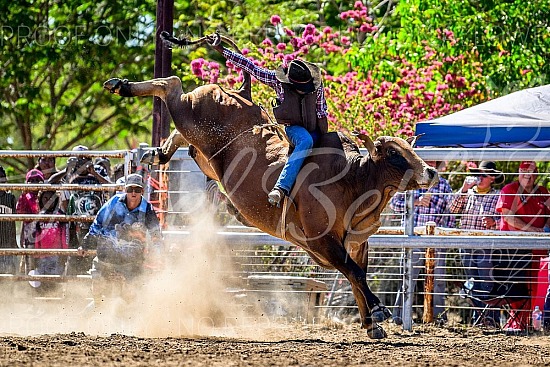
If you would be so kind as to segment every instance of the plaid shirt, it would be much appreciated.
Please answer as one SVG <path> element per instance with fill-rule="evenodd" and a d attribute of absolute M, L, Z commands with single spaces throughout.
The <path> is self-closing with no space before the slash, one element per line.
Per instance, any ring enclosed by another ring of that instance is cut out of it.
<path fill-rule="evenodd" d="M 434 221 L 438 227 L 454 227 L 455 223 L 454 217 L 449 215 L 449 208 L 452 190 L 447 180 L 440 176 L 438 184 L 427 190 L 426 189 L 414 190 L 413 195 L 416 202 L 422 195 L 431 194 L 430 204 L 428 207 L 418 206 L 414 206 L 414 226 L 424 226 L 429 221 Z M 397 213 L 405 213 L 405 193 L 397 193 L 390 202 L 390 208 Z"/>
<path fill-rule="evenodd" d="M 483 224 L 482 219 L 484 217 L 492 217 L 497 225 L 490 229 L 497 229 L 500 216 L 496 211 L 496 207 L 499 197 L 499 191 L 493 188 L 486 194 L 479 194 L 472 189 L 469 189 L 467 193 L 462 193 L 460 192 L 455 195 L 450 207 L 450 212 L 454 214 L 462 214 L 460 221 L 459 229 L 469 229 L 482 230 L 487 229 Z"/>
<path fill-rule="evenodd" d="M 259 81 L 274 89 L 278 99 L 282 102 L 284 99 L 284 92 L 282 84 L 276 77 L 275 71 L 263 68 L 256 65 L 249 59 L 240 54 L 234 52 L 223 47 L 223 55 L 226 59 L 237 67 L 245 71 L 255 78 Z M 324 93 L 323 84 L 317 89 L 316 110 L 318 119 L 319 118 L 327 117 L 328 113 L 328 109 Z"/>

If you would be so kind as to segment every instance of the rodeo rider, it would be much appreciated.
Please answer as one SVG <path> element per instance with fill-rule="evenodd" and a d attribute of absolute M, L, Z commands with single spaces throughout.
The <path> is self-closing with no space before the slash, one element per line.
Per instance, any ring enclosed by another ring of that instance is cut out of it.
<path fill-rule="evenodd" d="M 242 55 L 222 47 L 220 43 L 221 39 L 217 33 L 208 37 L 210 45 L 219 52 L 229 61 L 254 77 L 261 82 L 274 89 L 277 96 L 273 112 L 277 122 L 285 126 L 285 132 L 294 148 L 283 168 L 275 185 L 268 195 L 268 200 L 270 204 L 278 206 L 284 195 L 289 196 L 303 162 L 320 136 L 328 132 L 327 109 L 320 69 L 313 64 L 297 59 L 292 61 L 286 66 L 282 66 L 276 70 L 270 70 L 258 66 Z"/>

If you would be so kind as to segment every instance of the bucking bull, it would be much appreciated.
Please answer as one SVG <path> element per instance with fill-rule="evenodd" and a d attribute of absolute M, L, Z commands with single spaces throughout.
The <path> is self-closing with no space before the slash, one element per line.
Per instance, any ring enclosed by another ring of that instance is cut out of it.
<path fill-rule="evenodd" d="M 316 263 L 328 269 L 337 269 L 349 280 L 360 312 L 361 323 L 370 338 L 379 339 L 386 337 L 385 331 L 377 324 L 391 317 L 391 313 L 370 290 L 366 280 L 368 256 L 368 239 L 380 226 L 380 214 L 396 191 L 426 188 L 437 182 L 438 173 L 423 161 L 412 149 L 416 136 L 406 141 L 400 138 L 383 136 L 374 141 L 362 134 L 357 135 L 369 153 L 363 156 L 351 139 L 340 133 L 331 132 L 322 136 L 304 163 L 290 197 L 279 207 L 272 206 L 266 201 L 267 190 L 273 186 L 288 155 L 289 145 L 278 132 L 277 128 L 264 109 L 252 102 L 250 76 L 245 74 L 245 80 L 240 90 L 227 90 L 215 84 L 201 86 L 185 94 L 180 79 L 174 76 L 133 83 L 113 77 L 104 83 L 104 88 L 123 97 L 156 96 L 164 101 L 176 127 L 166 142 L 157 152 L 161 163 L 167 162 L 179 146 L 188 143 L 193 157 L 203 172 L 209 177 L 221 183 L 230 200 L 247 222 L 269 234 L 286 240 L 304 249 Z M 196 41 L 180 40 L 164 33 L 162 38 L 180 44 L 190 44 L 206 41 L 206 37 Z"/>

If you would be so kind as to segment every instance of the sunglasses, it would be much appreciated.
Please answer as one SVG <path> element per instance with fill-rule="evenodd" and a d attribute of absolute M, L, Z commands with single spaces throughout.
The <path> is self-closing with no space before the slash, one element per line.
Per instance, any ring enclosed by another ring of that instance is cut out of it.
<path fill-rule="evenodd" d="M 126 192 L 129 193 L 142 193 L 143 191 L 143 189 L 139 187 L 128 187 L 127 189 L 126 187 Z"/>

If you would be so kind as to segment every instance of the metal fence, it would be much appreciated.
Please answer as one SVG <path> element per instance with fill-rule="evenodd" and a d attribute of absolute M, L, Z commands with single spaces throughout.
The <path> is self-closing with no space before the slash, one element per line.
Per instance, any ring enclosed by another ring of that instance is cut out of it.
<path fill-rule="evenodd" d="M 444 264 L 444 271 L 435 277 L 434 281 L 444 283 L 444 304 L 440 304 L 446 315 L 455 314 L 467 325 L 472 317 L 472 305 L 460 292 L 466 279 L 464 272 L 465 268 L 459 255 L 459 249 L 485 249 L 514 250 L 518 249 L 547 251 L 550 246 L 550 238 L 548 234 L 537 236 L 527 233 L 488 231 L 467 231 L 438 229 L 435 236 L 422 236 L 423 228 L 413 228 L 412 212 L 402 217 L 386 209 L 383 222 L 394 227 L 383 227 L 380 232 L 369 239 L 370 247 L 368 277 L 369 285 L 386 305 L 393 306 L 398 289 L 404 285 L 403 312 L 403 324 L 405 329 L 410 330 L 414 319 L 421 320 L 424 309 L 423 301 L 426 295 L 437 296 L 433 291 L 426 292 L 422 284 L 426 277 L 424 248 L 437 248 L 435 261 L 441 260 Z M 304 251 L 284 241 L 251 229 L 230 225 L 237 223 L 224 216 L 223 210 L 217 214 L 223 227 L 219 232 L 220 240 L 235 248 L 234 254 L 239 266 L 238 276 L 242 278 L 259 275 L 308 277 L 320 280 L 328 286 L 324 304 L 318 306 L 324 315 L 344 319 L 356 317 L 357 312 L 348 281 L 338 273 L 321 268 L 312 262 Z M 425 160 L 450 161 L 479 161 L 483 160 L 506 161 L 518 161 L 527 160 L 550 161 L 550 149 L 416 149 L 417 153 Z M 203 190 L 206 185 L 206 180 L 194 163 L 187 155 L 186 149 L 179 149 L 170 166 L 171 177 L 180 182 L 182 175 L 189 177 L 184 178 L 186 190 L 179 190 L 169 196 L 174 202 L 192 204 L 177 213 L 192 216 Z M 176 230 L 166 234 L 183 238 L 187 235 L 186 231 Z M 421 256 L 415 256 L 413 264 L 413 249 L 422 249 Z M 458 176 L 468 174 L 465 172 L 446 172 L 445 174 Z M 420 269 L 417 277 L 412 278 L 413 268 Z M 532 283 L 538 283 L 538 279 L 526 279 Z M 191 195 L 189 201 L 185 197 L 186 193 Z M 412 286 L 418 282 L 415 293 Z M 396 234 L 396 227 L 403 234 Z M 402 219 L 406 224 L 400 227 Z"/>
<path fill-rule="evenodd" d="M 433 279 L 444 283 L 444 304 L 436 305 L 443 307 L 447 315 L 456 314 L 466 325 L 471 317 L 472 308 L 468 298 L 462 298 L 460 291 L 465 281 L 464 270 L 459 254 L 459 249 L 541 250 L 546 252 L 550 246 L 549 234 L 539 236 L 523 233 L 505 233 L 496 231 L 468 232 L 438 228 L 434 236 L 426 236 L 423 228 L 413 228 L 412 211 L 402 217 L 386 209 L 383 216 L 385 226 L 368 240 L 370 245 L 368 280 L 369 285 L 386 305 L 393 306 L 398 289 L 404 286 L 403 311 L 403 327 L 410 331 L 414 319 L 420 320 L 423 315 L 425 297 L 439 295 L 431 290 L 425 291 L 422 285 L 427 276 L 425 249 L 438 248 L 434 259 L 443 261 L 445 270 Z M 324 294 L 313 303 L 320 315 L 346 320 L 356 319 L 357 311 L 348 282 L 339 273 L 326 270 L 314 264 L 304 251 L 284 241 L 239 224 L 228 214 L 221 201 L 216 214 L 218 222 L 217 237 L 233 249 L 231 261 L 236 264 L 234 277 L 241 279 L 254 279 L 248 282 L 248 291 L 271 292 L 262 285 L 259 289 L 250 289 L 250 285 L 259 285 L 262 278 L 288 281 L 288 277 L 314 279 L 324 283 L 326 292 L 319 287 L 310 289 L 283 288 L 282 292 L 290 293 Z M 150 194 L 162 193 L 166 202 L 162 208 L 167 228 L 165 232 L 167 245 L 185 246 L 192 230 L 188 225 L 196 214 L 212 204 L 206 189 L 212 187 L 187 153 L 187 149 L 180 149 L 167 167 L 151 172 L 153 176 L 166 175 L 167 187 L 150 187 Z M 527 160 L 550 161 L 550 149 L 416 149 L 417 153 L 425 160 L 466 161 L 492 160 L 497 161 L 518 161 Z M 126 164 L 131 164 L 130 159 L 136 160 L 147 147 L 143 145 L 138 152 L 124 157 Z M 61 156 L 83 155 L 96 152 L 53 152 Z M 23 217 L 1 215 L 0 220 L 30 220 Z M 38 279 L 24 274 L 20 274 L 13 279 L 28 280 Z M 413 249 L 422 249 L 419 257 L 413 256 Z M 412 276 L 414 267 L 420 270 L 417 277 Z M 450 175 L 464 175 L 464 172 L 446 172 Z M 47 155 L 52 152 L 37 152 L 35 156 Z M 23 189 L 7 185 L 1 188 Z M 539 281 L 535 279 L 527 279 L 531 284 Z M 413 283 L 418 285 L 413 293 Z M 97 152 L 104 157 L 106 152 Z M 30 219 L 45 220 L 39 217 Z M 406 225 L 401 226 L 402 219 Z"/>

